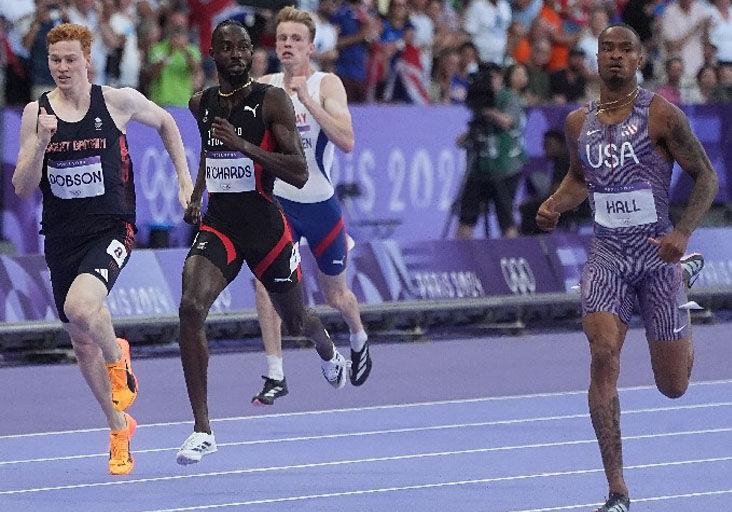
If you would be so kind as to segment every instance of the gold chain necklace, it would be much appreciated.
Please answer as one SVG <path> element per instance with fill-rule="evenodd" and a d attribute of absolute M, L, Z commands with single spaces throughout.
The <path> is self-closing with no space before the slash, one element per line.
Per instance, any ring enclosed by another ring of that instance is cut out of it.
<path fill-rule="evenodd" d="M 244 89 L 250 85 L 252 84 L 253 80 L 254 79 L 250 78 L 249 79 L 246 83 L 239 87 L 228 93 L 224 93 L 219 90 L 218 93 L 219 96 L 226 98 L 233 96 L 236 93 Z"/>
<path fill-rule="evenodd" d="M 617 100 L 614 100 L 603 103 L 598 103 L 597 107 L 597 112 L 598 114 L 612 110 L 618 109 L 628 105 L 632 103 L 638 97 L 640 90 L 637 86 L 635 89 L 625 96 Z"/>

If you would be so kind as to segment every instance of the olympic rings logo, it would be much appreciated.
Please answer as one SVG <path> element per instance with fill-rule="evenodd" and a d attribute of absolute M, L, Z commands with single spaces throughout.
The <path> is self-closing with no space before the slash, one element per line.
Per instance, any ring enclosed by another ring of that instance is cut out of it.
<path fill-rule="evenodd" d="M 147 147 L 143 155 L 138 176 L 139 188 L 148 205 L 152 223 L 174 225 L 179 223 L 182 213 L 178 198 L 178 179 L 167 151 L 152 147 Z M 195 158 L 190 149 L 186 148 L 186 160 L 190 163 Z"/>
<path fill-rule="evenodd" d="M 536 293 L 536 280 L 530 265 L 525 258 L 521 257 L 517 258 L 512 257 L 504 258 L 500 259 L 501 270 L 505 281 L 512 293 L 517 294 L 519 293 L 524 295 Z"/>

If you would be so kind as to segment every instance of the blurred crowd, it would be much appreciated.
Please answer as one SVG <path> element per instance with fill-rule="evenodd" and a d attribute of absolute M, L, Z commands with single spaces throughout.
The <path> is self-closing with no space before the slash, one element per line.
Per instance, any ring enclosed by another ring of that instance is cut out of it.
<path fill-rule="evenodd" d="M 97 36 L 92 51 L 94 83 L 138 88 L 160 105 L 185 106 L 191 94 L 215 81 L 215 68 L 207 55 L 213 26 L 225 18 L 239 19 L 249 29 L 256 47 L 252 69 L 254 76 L 278 70 L 274 50 L 274 13 L 289 3 L 311 11 L 317 21 L 315 62 L 321 69 L 337 73 L 343 81 L 351 103 L 376 102 L 426 104 L 459 104 L 465 101 L 470 81 L 481 65 L 493 68 L 498 76 L 510 66 L 518 78 L 517 94 L 524 105 L 582 102 L 597 95 L 598 86 L 596 55 L 598 34 L 610 23 L 624 21 L 638 32 L 648 57 L 638 77 L 642 84 L 677 104 L 732 102 L 732 8 L 729 0 L 547 0 L 81 0 L 7 0 L 0 3 L 0 63 L 6 104 L 24 104 L 53 86 L 46 62 L 45 34 L 57 24 L 67 21 L 88 25 Z"/>

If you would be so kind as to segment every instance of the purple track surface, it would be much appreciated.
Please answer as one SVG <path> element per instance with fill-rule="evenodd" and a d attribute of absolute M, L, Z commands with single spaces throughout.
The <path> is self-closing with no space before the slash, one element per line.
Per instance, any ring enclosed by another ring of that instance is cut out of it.
<path fill-rule="evenodd" d="M 177 447 L 191 431 L 190 411 L 178 358 L 140 359 L 134 362 L 142 393 L 130 411 L 140 423 L 132 444 L 137 463 L 133 474 L 115 478 L 106 474 L 108 436 L 99 411 L 75 366 L 0 368 L 0 398 L 5 405 L 0 423 L 0 511 L 159 511 L 186 510 L 475 512 L 591 511 L 602 499 L 607 489 L 586 405 L 588 353 L 582 333 L 554 333 L 519 337 L 480 337 L 476 338 L 373 345 L 374 371 L 365 386 L 334 391 L 321 377 L 317 355 L 311 350 L 287 350 L 284 363 L 291 394 L 269 408 L 251 406 L 248 399 L 261 388 L 264 356 L 250 352 L 212 356 L 208 399 L 219 450 L 196 465 L 181 467 L 174 462 Z M 632 512 L 726 511 L 732 501 L 732 348 L 729 324 L 695 327 L 696 364 L 691 387 L 682 399 L 668 400 L 655 390 L 645 341 L 641 330 L 631 329 L 624 349 L 620 384 L 626 477 L 633 497 Z"/>

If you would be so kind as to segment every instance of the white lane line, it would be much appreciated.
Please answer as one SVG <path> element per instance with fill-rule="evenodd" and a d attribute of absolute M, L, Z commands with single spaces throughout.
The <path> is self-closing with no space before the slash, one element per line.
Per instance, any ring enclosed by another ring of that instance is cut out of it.
<path fill-rule="evenodd" d="M 291 465 L 254 468 L 247 468 L 212 472 L 133 479 L 62 485 L 0 491 L 0 495 L 16 495 L 60 490 L 81 489 L 116 486 L 156 482 L 182 480 L 211 477 L 262 473 L 282 471 L 358 464 L 365 463 L 395 461 L 432 458 L 459 455 L 469 455 L 496 451 L 496 447 L 486 448 L 408 454 L 404 455 L 389 456 Z M 632 469 L 714 462 L 728 461 L 732 460 L 732 456 L 650 464 L 626 467 Z M 602 469 L 594 469 L 590 470 L 582 470 L 513 477 L 501 477 L 487 481 L 515 480 L 545 475 L 581 474 L 603 471 Z M 587 443 L 591 440 L 583 440 L 579 442 Z"/>
<path fill-rule="evenodd" d="M 505 481 L 564 476 L 581 475 L 602 472 L 602 469 L 581 470 L 516 476 L 444 482 L 417 485 L 328 493 L 255 500 L 175 508 L 149 510 L 144 512 L 185 512 L 257 505 L 331 498 L 349 496 L 406 491 L 491 483 Z M 633 499 L 632 503 L 657 501 L 726 494 L 732 493 L 732 489 L 724 490 L 651 497 L 638 499 Z M 597 506 L 602 503 L 591 503 L 593 504 L 574 505 L 562 507 L 536 509 L 511 512 L 545 512 Z M 660 464 L 644 465 L 626 467 L 625 470 L 643 469 L 665 465 L 665 462 Z M 683 461 L 676 464 L 700 463 L 709 461 Z"/>
<path fill-rule="evenodd" d="M 221 443 L 216 444 L 220 447 L 229 447 L 309 441 L 365 436 L 369 436 L 433 431 L 453 429 L 486 427 L 493 426 L 589 418 L 589 413 L 551 416 L 479 422 L 475 422 L 418 427 L 411 427 L 308 436 L 301 436 Z M 4 461 L 0 461 L 0 466 L 8 465 L 75 460 L 102 457 L 109 457 L 107 452 L 98 453 L 27 459 Z M 629 410 L 623 412 L 624 415 L 664 412 L 670 411 L 732 406 L 732 402 L 721 402 L 723 403 L 700 404 Z M 624 439 L 637 439 L 672 436 L 677 435 L 696 435 L 731 432 L 732 428 L 718 428 L 712 429 L 686 431 L 658 434 L 625 437 Z M 180 450 L 178 446 L 172 447 L 134 450 L 134 454 L 155 453 Z"/>
<path fill-rule="evenodd" d="M 732 494 L 732 488 L 726 490 L 710 491 L 658 496 L 641 498 L 632 498 L 631 504 L 648 502 L 667 501 L 691 498 Z M 515 510 L 508 512 L 550 512 L 577 509 L 585 509 L 602 505 L 602 503 L 590 503 L 588 504 L 583 504 L 560 506 L 555 507 Z"/>
<path fill-rule="evenodd" d="M 318 410 L 245 416 L 228 417 L 209 420 L 213 423 L 222 422 L 230 422 L 318 415 L 338 413 L 359 412 L 379 410 L 398 409 L 447 405 L 456 405 L 473 403 L 562 397 L 566 396 L 587 395 L 587 390 L 500 396 L 496 397 L 482 397 L 478 398 L 393 404 L 336 409 Z M 87 429 L 80 429 L 19 434 L 0 435 L 0 440 L 24 438 L 99 432 L 107 432 L 109 428 L 89 428 Z M 193 424 L 189 419 L 185 421 L 164 422 L 145 424 L 139 424 L 137 428 L 150 428 L 187 425 Z M 723 385 L 732 384 L 732 379 L 725 380 L 691 382 L 689 387 Z M 635 391 L 652 390 L 657 388 L 652 385 L 621 388 L 617 391 L 622 393 Z"/>

